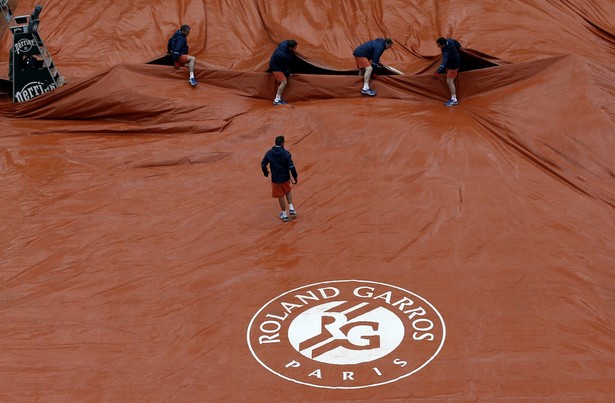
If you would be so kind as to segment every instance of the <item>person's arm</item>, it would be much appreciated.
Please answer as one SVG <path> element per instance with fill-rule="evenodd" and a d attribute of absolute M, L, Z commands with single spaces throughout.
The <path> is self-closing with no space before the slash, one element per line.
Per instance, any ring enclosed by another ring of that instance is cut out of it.
<path fill-rule="evenodd" d="M 184 46 L 183 43 L 183 35 L 177 35 L 177 37 L 173 43 L 173 48 L 172 50 L 173 56 L 176 60 L 180 55 L 181 57 L 181 51 Z"/>
<path fill-rule="evenodd" d="M 186 37 L 182 35 L 182 37 L 184 45 L 182 49 L 182 54 L 184 54 L 188 55 L 189 53 L 189 47 L 188 42 Z"/>
<path fill-rule="evenodd" d="M 290 153 L 288 153 L 288 159 L 287 157 L 289 169 L 292 176 L 294 180 L 295 185 L 296 184 L 298 180 L 298 174 Z"/>
<path fill-rule="evenodd" d="M 172 41 L 171 46 L 170 53 L 174 60 L 178 60 L 177 59 L 179 56 L 179 52 L 178 54 L 177 50 L 179 39 L 177 35 L 177 33 L 176 32 L 171 40 Z"/>
<path fill-rule="evenodd" d="M 286 53 L 283 62 L 284 66 L 283 73 L 284 73 L 286 77 L 290 77 L 293 74 L 290 70 L 292 61 L 294 57 L 294 55 L 292 52 L 288 51 L 287 55 Z"/>
<path fill-rule="evenodd" d="M 449 51 L 445 49 L 444 48 L 442 54 L 443 52 L 442 62 L 440 66 L 438 68 L 436 72 L 436 73 L 441 74 L 445 72 L 446 70 L 446 66 L 448 62 L 449 55 Z"/>
<path fill-rule="evenodd" d="M 379 66 L 380 64 L 380 58 L 386 48 L 385 45 L 382 45 L 378 44 L 374 51 L 374 56 L 372 60 L 372 66 L 375 68 Z"/>
<path fill-rule="evenodd" d="M 173 56 L 177 58 L 182 54 L 186 54 L 188 53 L 184 53 L 184 48 L 187 47 L 187 41 L 184 35 L 178 35 L 177 39 L 175 41 L 173 49 Z"/>
<path fill-rule="evenodd" d="M 290 171 L 292 176 L 294 179 L 294 180 L 295 185 L 298 181 L 298 174 L 296 169 L 294 165 L 290 167 Z"/>
<path fill-rule="evenodd" d="M 264 176 L 267 177 L 268 177 L 269 173 L 267 166 L 270 162 L 267 155 L 266 153 L 262 161 L 261 162 L 261 168 Z"/>

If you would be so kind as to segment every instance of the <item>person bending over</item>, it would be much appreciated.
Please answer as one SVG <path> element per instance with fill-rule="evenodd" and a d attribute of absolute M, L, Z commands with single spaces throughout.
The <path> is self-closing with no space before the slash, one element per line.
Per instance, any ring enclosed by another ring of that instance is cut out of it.
<path fill-rule="evenodd" d="M 355 58 L 357 66 L 363 74 L 364 83 L 360 94 L 371 96 L 375 96 L 377 92 L 370 88 L 370 81 L 374 69 L 380 65 L 380 58 L 385 50 L 391 47 L 393 43 L 392 38 L 376 38 L 376 39 L 363 43 L 354 50 L 353 55 Z"/>
<path fill-rule="evenodd" d="M 189 82 L 192 86 L 196 86 L 197 82 L 194 75 L 196 60 L 195 56 L 189 55 L 189 48 L 187 38 L 190 32 L 190 27 L 187 25 L 182 25 L 178 31 L 176 31 L 170 41 L 170 53 L 175 63 L 176 69 L 187 65 L 189 70 Z"/>
<path fill-rule="evenodd" d="M 291 63 L 294 57 L 297 46 L 297 42 L 291 39 L 281 42 L 273 53 L 270 59 L 269 69 L 272 73 L 275 79 L 279 85 L 272 105 L 283 105 L 288 103 L 281 99 L 288 82 L 288 78 L 292 76 L 290 69 Z"/>
<path fill-rule="evenodd" d="M 460 43 L 456 40 L 452 38 L 439 37 L 436 41 L 442 52 L 442 63 L 434 74 L 436 75 L 446 73 L 446 79 L 451 95 L 451 99 L 445 103 L 445 106 L 453 106 L 458 104 L 456 93 L 456 89 L 454 81 L 458 74 L 459 69 L 461 65 L 461 61 L 459 51 L 461 47 Z"/>

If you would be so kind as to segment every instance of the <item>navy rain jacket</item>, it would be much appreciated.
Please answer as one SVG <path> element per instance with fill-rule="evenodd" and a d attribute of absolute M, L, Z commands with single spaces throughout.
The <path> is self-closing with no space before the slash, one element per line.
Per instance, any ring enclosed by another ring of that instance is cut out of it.
<path fill-rule="evenodd" d="M 289 49 L 288 44 L 288 39 L 278 44 L 277 49 L 273 53 L 270 59 L 269 70 L 273 72 L 278 71 L 282 72 L 287 75 L 290 74 L 290 68 L 291 62 L 294 57 L 294 53 Z"/>
<path fill-rule="evenodd" d="M 358 57 L 365 57 L 371 61 L 372 65 L 377 66 L 380 62 L 380 58 L 386 49 L 386 44 L 384 38 L 376 38 L 376 39 L 364 43 L 356 48 L 353 53 L 353 56 Z"/>
<path fill-rule="evenodd" d="M 290 172 L 296 181 L 298 175 L 292 159 L 291 153 L 280 146 L 275 146 L 268 151 L 267 151 L 261 163 L 261 167 L 264 174 L 268 175 L 267 165 L 270 164 L 271 170 L 271 180 L 275 183 L 283 183 L 290 180 Z"/>
<path fill-rule="evenodd" d="M 172 57 L 174 61 L 177 61 L 182 54 L 189 54 L 189 49 L 186 36 L 179 30 L 174 33 L 172 43 L 173 43 L 172 50 Z"/>
<path fill-rule="evenodd" d="M 446 69 L 456 69 L 460 68 L 461 62 L 459 53 L 459 49 L 461 46 L 459 42 L 451 38 L 447 38 L 446 45 L 441 49 L 443 57 L 441 65 L 438 68 L 437 73 L 444 73 Z"/>

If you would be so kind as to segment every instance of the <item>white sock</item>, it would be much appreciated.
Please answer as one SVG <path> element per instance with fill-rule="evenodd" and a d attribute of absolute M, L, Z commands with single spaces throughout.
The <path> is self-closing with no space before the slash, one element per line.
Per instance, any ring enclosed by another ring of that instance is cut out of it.
<path fill-rule="evenodd" d="M 192 72 L 190 72 L 190 78 L 194 78 L 194 73 Z"/>
<path fill-rule="evenodd" d="M 293 204 L 289 204 L 289 210 L 294 210 L 294 208 Z"/>
<path fill-rule="evenodd" d="M 367 90 L 369 89 L 369 85 L 368 83 L 364 83 L 363 90 Z"/>
<path fill-rule="evenodd" d="M 282 215 L 283 217 L 287 217 L 287 212 L 286 211 L 282 211 Z"/>
<path fill-rule="evenodd" d="M 277 102 L 281 100 L 281 97 L 280 96 L 276 96 L 274 100 L 274 102 Z"/>
<path fill-rule="evenodd" d="M 452 96 L 451 99 L 451 100 L 456 101 L 457 101 L 457 100 L 456 96 Z"/>

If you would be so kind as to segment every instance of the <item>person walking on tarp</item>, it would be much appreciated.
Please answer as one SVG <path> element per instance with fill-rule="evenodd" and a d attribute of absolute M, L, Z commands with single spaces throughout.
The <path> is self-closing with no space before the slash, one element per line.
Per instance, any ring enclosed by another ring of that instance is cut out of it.
<path fill-rule="evenodd" d="M 458 103 L 454 81 L 458 74 L 459 69 L 461 65 L 461 61 L 459 51 L 461 47 L 460 43 L 456 39 L 440 37 L 437 40 L 438 47 L 440 47 L 442 52 L 442 63 L 434 74 L 437 78 L 437 75 L 446 72 L 446 80 L 451 93 L 451 99 L 445 103 L 445 106 L 453 106 L 458 104 Z"/>
<path fill-rule="evenodd" d="M 292 76 L 290 71 L 291 63 L 294 57 L 297 46 L 297 42 L 291 39 L 290 40 L 286 40 L 278 44 L 278 46 L 271 56 L 269 66 L 269 70 L 273 75 L 276 81 L 279 85 L 272 105 L 284 105 L 288 103 L 282 100 L 282 95 L 288 82 L 288 78 Z"/>
<path fill-rule="evenodd" d="M 381 65 L 380 62 L 380 58 L 385 50 L 391 47 L 393 43 L 392 38 L 376 38 L 376 39 L 363 43 L 354 50 L 353 55 L 355 58 L 357 66 L 363 74 L 364 82 L 361 94 L 371 96 L 375 96 L 377 92 L 370 88 L 370 80 L 375 68 Z"/>
<path fill-rule="evenodd" d="M 189 55 L 189 47 L 187 41 L 187 37 L 190 32 L 190 27 L 187 25 L 182 25 L 179 30 L 175 32 L 168 42 L 168 50 L 175 63 L 175 67 L 179 68 L 187 65 L 189 70 L 189 82 L 192 86 L 196 86 L 197 82 L 194 75 L 196 60 L 195 56 Z"/>
<path fill-rule="evenodd" d="M 297 184 L 298 180 L 298 174 L 292 159 L 291 153 L 284 148 L 285 140 L 284 136 L 277 136 L 275 139 L 275 146 L 271 149 L 267 151 L 261 163 L 262 172 L 266 178 L 270 175 L 267 167 L 269 164 L 271 169 L 272 195 L 273 198 L 278 198 L 279 204 L 282 210 L 278 217 L 287 223 L 289 220 L 286 209 L 286 201 L 288 201 L 288 215 L 296 215 L 296 211 L 293 204 L 291 189 L 291 173 L 293 178 L 293 184 Z"/>

